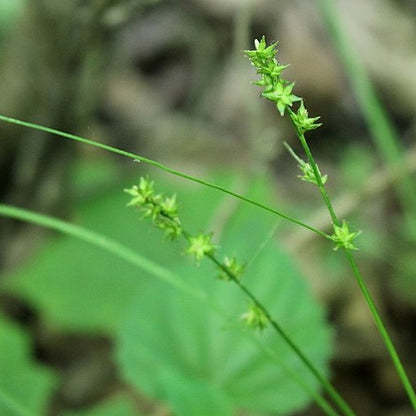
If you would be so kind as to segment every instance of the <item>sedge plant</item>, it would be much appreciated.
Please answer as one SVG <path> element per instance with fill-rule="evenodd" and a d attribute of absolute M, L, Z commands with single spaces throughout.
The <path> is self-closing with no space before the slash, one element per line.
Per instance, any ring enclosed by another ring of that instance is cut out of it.
<path fill-rule="evenodd" d="M 288 81 L 281 77 L 281 73 L 288 66 L 279 64 L 276 58 L 277 51 L 276 46 L 278 42 L 267 45 L 264 35 L 261 40 L 255 40 L 255 49 L 245 52 L 261 78 L 253 83 L 263 88 L 262 96 L 275 103 L 277 109 L 281 116 L 288 116 L 303 148 L 307 158 L 306 162 L 297 157 L 290 148 L 290 151 L 298 161 L 302 173 L 301 179 L 312 183 L 317 186 L 330 216 L 333 226 L 333 234 L 329 237 L 336 243 L 335 249 L 342 249 L 351 268 L 356 281 L 372 315 L 378 330 L 385 344 L 414 410 L 416 411 L 416 397 L 415 392 L 376 306 L 354 258 L 353 251 L 357 249 L 353 241 L 359 233 L 350 231 L 348 224 L 345 220 L 341 222 L 335 212 L 328 194 L 325 188 L 327 177 L 322 175 L 314 158 L 305 137 L 305 133 L 320 127 L 319 117 L 309 117 L 308 112 L 305 107 L 303 99 L 293 94 L 294 83 Z M 295 112 L 292 105 L 297 102 L 301 102 Z"/>
<path fill-rule="evenodd" d="M 320 127 L 319 117 L 310 117 L 302 99 L 293 93 L 294 83 L 282 79 L 282 73 L 287 66 L 279 63 L 276 58 L 276 42 L 268 46 L 264 37 L 255 41 L 255 49 L 245 52 L 260 76 L 260 80 L 253 83 L 263 88 L 262 96 L 274 102 L 280 115 L 289 117 L 306 155 L 305 162 L 286 145 L 301 169 L 300 179 L 311 183 L 317 187 L 328 210 L 333 226 L 333 233 L 329 235 L 301 221 L 264 204 L 217 185 L 170 168 L 154 160 L 61 131 L 0 115 L 2 121 L 35 129 L 93 146 L 154 166 L 169 173 L 225 193 L 269 212 L 297 225 L 305 228 L 333 242 L 335 250 L 343 251 L 390 355 L 414 409 L 416 410 L 416 397 L 414 391 L 370 293 L 360 273 L 353 254 L 356 249 L 355 240 L 359 232 L 351 231 L 347 221 L 339 221 L 325 187 L 327 176 L 322 175 L 314 159 L 305 137 L 306 132 Z M 218 277 L 222 280 L 233 282 L 246 296 L 249 302 L 248 310 L 243 313 L 241 318 L 248 327 L 261 331 L 269 327 L 278 333 L 315 377 L 331 398 L 338 411 L 322 397 L 314 398 L 325 414 L 334 415 L 342 414 L 351 416 L 355 414 L 328 380 L 316 369 L 314 365 L 296 345 L 263 304 L 245 285 L 243 279 L 244 265 L 234 257 L 217 258 L 216 246 L 212 241 L 212 233 L 190 234 L 183 225 L 179 216 L 175 196 L 166 197 L 155 191 L 154 184 L 149 178 L 142 178 L 139 183 L 126 190 L 131 197 L 129 205 L 139 210 L 143 217 L 149 217 L 157 227 L 163 230 L 168 238 L 172 240 L 184 239 L 187 245 L 185 251 L 199 263 L 205 258 L 214 263 L 218 270 Z M 53 221 L 43 219 L 20 211 L 16 208 L 0 204 L 0 214 L 43 224 L 54 224 Z M 106 242 L 102 248 L 110 248 L 123 253 L 124 249 Z M 59 225 L 62 232 L 71 232 L 71 228 Z M 127 257 L 134 257 L 131 252 Z M 90 237 L 92 242 L 96 237 Z"/>

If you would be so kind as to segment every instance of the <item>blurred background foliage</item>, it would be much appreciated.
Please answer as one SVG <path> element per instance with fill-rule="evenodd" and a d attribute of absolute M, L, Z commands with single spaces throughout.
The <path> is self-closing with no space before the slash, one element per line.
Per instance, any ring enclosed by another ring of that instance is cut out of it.
<path fill-rule="evenodd" d="M 155 159 L 179 170 L 221 183 L 241 193 L 255 192 L 256 197 L 327 232 L 331 225 L 315 188 L 298 180 L 297 166 L 281 145 L 284 140 L 300 153 L 292 128 L 250 83 L 256 75 L 241 51 L 251 47 L 253 39 L 265 34 L 268 41 L 279 40 L 280 62 L 290 64 L 285 77 L 296 81 L 295 94 L 303 96 L 311 116 L 322 115 L 323 127 L 308 136 L 322 172 L 329 175 L 328 188 L 338 214 L 360 230 L 358 260 L 412 380 L 416 380 L 416 276 L 415 237 L 410 218 L 416 218 L 413 202 L 416 161 L 416 6 L 412 0 L 336 0 L 338 25 L 369 78 L 396 136 L 399 155 L 393 168 L 378 149 L 373 128 L 364 115 L 361 93 L 366 87 L 355 82 L 321 10 L 325 1 L 225 0 L 66 0 L 1 0 L 0 7 L 0 113 L 83 136 Z M 163 327 L 168 316 L 184 314 L 159 283 L 139 285 L 143 276 L 133 268 L 85 244 L 15 221 L 0 217 L 1 316 L 1 373 L 13 374 L 8 385 L 0 385 L 13 396 L 34 398 L 26 404 L 34 414 L 58 415 L 187 414 L 178 398 L 205 394 L 219 404 L 214 413 L 227 415 L 237 407 L 242 415 L 272 412 L 266 405 L 253 410 L 235 391 L 215 389 L 226 385 L 217 378 L 224 361 L 206 379 L 202 369 L 179 366 L 180 358 L 161 348 L 159 365 L 146 370 L 144 348 L 130 349 L 142 341 L 151 352 L 156 335 L 145 326 L 154 321 Z M 208 277 L 215 272 L 185 264 L 180 247 L 166 243 L 161 235 L 126 209 L 122 190 L 147 172 L 169 193 L 177 192 L 182 213 L 192 231 L 213 230 L 220 245 L 248 258 L 275 225 L 274 219 L 258 210 L 249 211 L 250 222 L 239 219 L 240 204 L 218 193 L 167 177 L 118 157 L 36 131 L 0 123 L 0 201 L 67 219 L 122 241 L 139 252 L 184 276 Z M 293 310 L 317 311 L 312 333 L 299 339 L 312 346 L 323 336 L 322 347 L 309 352 L 323 369 L 329 367 L 333 380 L 360 415 L 411 415 L 405 396 L 342 255 L 332 252 L 330 244 L 293 225 L 277 222 L 274 240 L 264 251 L 266 271 L 282 265 L 283 276 L 293 276 L 295 290 L 282 284 L 274 290 L 287 304 L 278 314 L 297 317 Z M 184 301 L 195 318 L 177 325 L 179 345 L 186 345 L 186 336 L 193 334 L 190 357 L 200 357 L 202 334 L 218 321 L 206 307 L 197 311 Z M 279 414 L 315 415 L 321 413 L 297 392 L 291 392 L 292 402 L 274 410 Z M 209 345 L 227 363 L 220 349 L 237 338 L 231 318 L 219 322 L 218 346 L 211 338 Z M 141 293 L 163 292 L 159 314 Z M 260 365 L 249 368 L 261 379 L 271 375 Z M 246 249 L 240 240 L 250 240 L 255 230 L 264 232 Z M 158 383 L 151 378 L 158 366 L 165 370 Z M 18 380 L 34 378 L 29 390 Z M 251 356 L 247 345 L 241 362 Z M 275 258 L 266 253 L 274 243 Z M 286 322 L 297 333 L 295 323 Z"/>

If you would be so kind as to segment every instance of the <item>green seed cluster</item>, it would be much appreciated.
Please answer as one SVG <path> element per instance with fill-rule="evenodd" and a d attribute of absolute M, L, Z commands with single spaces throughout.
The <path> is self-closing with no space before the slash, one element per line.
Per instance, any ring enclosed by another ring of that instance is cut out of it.
<path fill-rule="evenodd" d="M 263 309 L 262 309 L 257 305 L 253 303 L 250 306 L 248 311 L 242 315 L 242 318 L 248 327 L 255 329 L 264 330 L 268 324 L 269 320 L 265 313 Z"/>
<path fill-rule="evenodd" d="M 172 240 L 178 239 L 182 233 L 182 226 L 178 214 L 178 210 L 176 200 L 176 194 L 171 197 L 166 197 L 162 194 L 157 194 L 154 189 L 154 182 L 146 178 L 142 177 L 139 182 L 139 185 L 135 185 L 129 189 L 125 189 L 126 193 L 130 194 L 132 198 L 128 205 L 136 208 L 143 213 L 143 217 L 150 217 L 155 225 L 160 229 L 164 230 L 166 237 Z"/>
<path fill-rule="evenodd" d="M 231 277 L 232 275 L 235 280 L 240 280 L 243 273 L 245 269 L 245 265 L 238 262 L 237 261 L 235 257 L 230 258 L 226 256 L 224 259 L 223 265 L 225 266 L 226 270 L 222 270 L 220 274 L 216 277 L 221 280 L 228 281 L 232 280 Z"/>
<path fill-rule="evenodd" d="M 286 109 L 291 108 L 294 102 L 302 101 L 296 113 L 291 110 L 290 116 L 297 130 L 301 133 L 318 128 L 322 124 L 317 122 L 320 117 L 309 118 L 308 113 L 304 106 L 302 99 L 292 93 L 295 83 L 284 80 L 281 76 L 282 71 L 290 65 L 281 65 L 275 57 L 277 53 L 276 46 L 277 42 L 267 46 L 264 35 L 260 41 L 254 40 L 255 49 L 245 51 L 246 56 L 250 59 L 252 65 L 256 67 L 257 73 L 261 76 L 260 80 L 253 82 L 256 85 L 263 87 L 262 96 L 276 103 L 276 106 L 282 117 L 285 113 Z"/>
<path fill-rule="evenodd" d="M 302 171 L 302 175 L 297 176 L 302 180 L 311 183 L 315 185 L 319 185 L 318 184 L 316 177 L 312 167 L 309 162 L 306 162 L 296 155 L 292 148 L 285 142 L 284 144 L 286 148 L 287 148 L 289 152 L 298 163 L 298 168 Z M 322 184 L 325 184 L 327 180 L 327 175 L 322 175 L 320 172 L 319 167 L 317 167 L 318 172 L 321 177 Z"/>
<path fill-rule="evenodd" d="M 334 250 L 338 250 L 340 248 L 344 248 L 350 250 L 358 250 L 358 248 L 353 244 L 353 240 L 361 233 L 360 231 L 354 232 L 350 232 L 349 228 L 348 223 L 344 220 L 341 226 L 339 226 L 334 224 L 334 235 L 330 236 L 331 240 L 335 242 L 336 246 L 335 246 Z"/>
<path fill-rule="evenodd" d="M 207 255 L 214 255 L 215 251 L 217 247 L 212 241 L 213 233 L 208 234 L 200 233 L 196 237 L 190 236 L 188 239 L 189 245 L 185 252 L 193 256 L 198 263 Z"/>

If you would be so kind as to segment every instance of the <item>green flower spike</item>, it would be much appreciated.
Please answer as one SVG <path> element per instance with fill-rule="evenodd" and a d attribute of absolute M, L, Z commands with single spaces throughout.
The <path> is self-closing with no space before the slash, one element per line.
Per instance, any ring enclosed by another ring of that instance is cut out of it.
<path fill-rule="evenodd" d="M 256 38 L 254 41 L 255 50 L 248 50 L 244 51 L 246 56 L 247 56 L 255 67 L 259 69 L 267 65 L 268 65 L 269 61 L 273 60 L 277 52 L 276 46 L 277 42 L 274 43 L 266 47 L 266 42 L 264 35 L 259 42 Z"/>
<path fill-rule="evenodd" d="M 315 129 L 321 126 L 323 123 L 317 123 L 320 117 L 308 118 L 308 112 L 304 106 L 303 100 L 301 100 L 301 103 L 298 109 L 297 113 L 291 112 L 291 118 L 297 129 L 301 135 L 307 131 Z"/>
<path fill-rule="evenodd" d="M 217 246 L 212 243 L 212 234 L 205 234 L 201 233 L 195 237 L 189 237 L 189 245 L 185 252 L 195 257 L 196 261 L 199 262 L 205 255 L 214 253 Z"/>
<path fill-rule="evenodd" d="M 155 225 L 164 230 L 167 238 L 173 240 L 177 239 L 182 233 L 182 226 L 178 216 L 178 210 L 176 200 L 176 194 L 171 197 L 167 197 L 163 199 L 160 203 L 160 213 Z"/>
<path fill-rule="evenodd" d="M 293 83 L 286 83 L 283 81 L 279 81 L 275 87 L 273 91 L 267 92 L 263 92 L 262 95 L 266 98 L 270 100 L 275 102 L 278 110 L 282 117 L 284 115 L 286 108 L 292 106 L 295 101 L 301 100 L 301 98 L 291 93 L 295 84 Z"/>
<path fill-rule="evenodd" d="M 244 271 L 244 265 L 236 261 L 235 257 L 230 258 L 225 256 L 223 265 L 235 279 L 236 280 L 240 280 L 241 276 Z M 223 271 L 218 275 L 219 280 L 229 281 L 231 280 L 230 276 L 227 272 Z"/>
<path fill-rule="evenodd" d="M 259 329 L 260 331 L 264 330 L 268 323 L 268 319 L 263 310 L 258 307 L 257 305 L 253 304 L 252 304 L 247 312 L 242 315 L 242 318 L 246 325 L 251 328 L 255 329 Z"/>
<path fill-rule="evenodd" d="M 154 195 L 154 182 L 149 180 L 148 178 L 141 177 L 140 179 L 139 186 L 135 185 L 129 189 L 125 189 L 124 191 L 129 194 L 133 197 L 127 205 L 130 206 L 135 206 L 139 208 L 148 202 Z"/>
<path fill-rule="evenodd" d="M 171 197 L 165 197 L 161 194 L 155 194 L 153 181 L 142 177 L 138 186 L 136 185 L 129 189 L 125 189 L 126 193 L 130 194 L 133 197 L 127 205 L 136 207 L 143 214 L 142 217 L 150 217 L 155 225 L 164 231 L 167 238 L 172 239 L 176 239 L 182 234 L 182 228 L 180 220 L 178 216 L 178 212 L 175 195 Z"/>
<path fill-rule="evenodd" d="M 354 246 L 353 241 L 362 231 L 354 232 L 350 232 L 348 227 L 348 223 L 344 220 L 341 226 L 334 225 L 334 235 L 330 236 L 331 240 L 335 242 L 336 246 L 335 245 L 334 250 L 338 250 L 340 248 L 344 248 L 350 250 L 358 250 L 358 248 Z"/>
<path fill-rule="evenodd" d="M 285 147 L 287 148 L 289 152 L 298 163 L 298 167 L 299 167 L 303 174 L 304 175 L 298 175 L 299 178 L 304 181 L 309 182 L 313 184 L 318 185 L 318 183 L 314 172 L 311 166 L 308 162 L 306 162 L 296 155 L 296 154 L 290 146 L 285 142 L 284 143 Z M 322 184 L 325 184 L 327 180 L 327 175 L 321 175 L 318 165 L 317 167 L 318 171 L 321 177 Z"/>
<path fill-rule="evenodd" d="M 281 72 L 290 65 L 280 65 L 275 58 L 277 51 L 276 46 L 277 42 L 267 47 L 264 35 L 261 40 L 262 41 L 254 40 L 255 50 L 246 50 L 245 54 L 256 68 L 258 73 L 263 77 L 261 79 L 252 83 L 265 88 L 265 92 L 273 91 L 280 79 Z"/>
<path fill-rule="evenodd" d="M 182 232 L 182 226 L 178 218 L 170 218 L 166 217 L 165 219 L 161 219 L 159 218 L 155 223 L 160 229 L 164 230 L 166 238 L 170 239 L 171 240 L 175 240 L 179 238 L 181 236 Z"/>
<path fill-rule="evenodd" d="M 178 213 L 178 210 L 176 200 L 176 195 L 171 196 L 173 197 L 167 197 L 163 200 L 160 202 L 161 212 L 164 215 L 173 218 L 173 217 L 177 217 Z"/>

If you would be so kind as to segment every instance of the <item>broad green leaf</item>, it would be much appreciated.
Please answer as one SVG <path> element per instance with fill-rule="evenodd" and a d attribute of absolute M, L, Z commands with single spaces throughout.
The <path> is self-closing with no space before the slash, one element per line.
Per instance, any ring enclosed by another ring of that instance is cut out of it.
<path fill-rule="evenodd" d="M 45 414 L 50 396 L 56 385 L 55 376 L 49 370 L 34 362 L 30 348 L 30 341 L 25 333 L 19 328 L 0 315 L 0 415 L 5 416 L 33 416 Z"/>
<path fill-rule="evenodd" d="M 294 373 L 313 390 L 318 390 L 317 383 L 294 354 L 270 328 L 255 334 L 242 330 L 240 316 L 247 308 L 247 300 L 234 284 L 214 279 L 217 272 L 205 259 L 198 268 L 191 264 L 174 266 L 174 270 L 190 283 L 199 284 L 209 295 L 209 302 L 213 308 L 158 283 L 145 284 L 132 305 L 118 336 L 118 361 L 123 375 L 126 380 L 150 396 L 166 401 L 174 411 L 181 402 L 180 415 L 192 415 L 195 403 L 191 396 L 204 396 L 209 391 L 214 393 L 211 400 L 199 402 L 201 414 L 228 415 L 227 411 L 217 413 L 218 406 L 246 409 L 252 412 L 277 412 L 282 415 L 292 412 L 306 405 L 310 399 L 309 395 L 291 378 L 285 368 Z M 264 248 L 249 265 L 243 278 L 245 283 L 269 309 L 277 320 L 318 368 L 325 372 L 331 352 L 331 331 L 325 323 L 322 309 L 312 297 L 305 282 L 290 258 L 276 242 L 268 241 Z M 220 241 L 223 254 L 236 255 L 240 259 L 250 259 L 267 236 L 275 220 L 261 214 L 251 207 L 241 206 L 231 217 Z M 268 192 L 263 183 L 255 193 Z M 225 316 L 217 311 L 226 311 Z"/>

